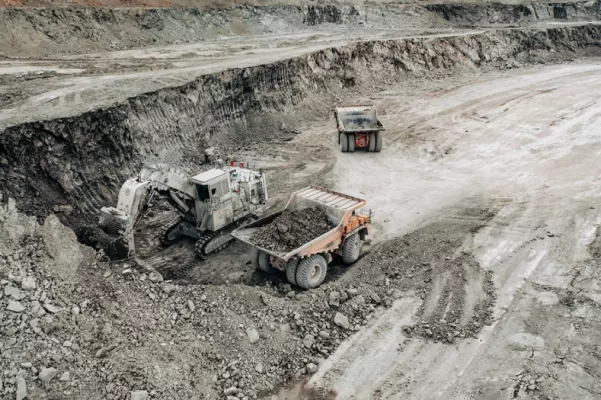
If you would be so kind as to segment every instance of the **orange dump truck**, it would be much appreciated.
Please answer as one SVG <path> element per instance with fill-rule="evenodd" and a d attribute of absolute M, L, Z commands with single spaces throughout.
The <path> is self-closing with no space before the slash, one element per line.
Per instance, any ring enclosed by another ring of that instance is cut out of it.
<path fill-rule="evenodd" d="M 289 282 L 305 289 L 315 288 L 322 284 L 327 274 L 327 267 L 333 260 L 336 255 L 340 255 L 344 264 L 351 264 L 358 260 L 362 245 L 367 236 L 371 221 L 371 211 L 364 210 L 367 201 L 324 188 L 310 186 L 293 193 L 284 210 L 269 215 L 234 231 L 232 235 L 239 240 L 253 246 L 252 262 L 257 268 L 268 273 L 273 273 L 278 271 L 285 272 Z M 253 241 L 253 236 L 260 228 L 269 224 L 285 211 L 294 211 L 314 208 L 320 207 L 327 216 L 328 221 L 333 228 L 320 236 L 286 253 L 270 250 L 260 246 Z"/>
<path fill-rule="evenodd" d="M 382 147 L 382 134 L 381 132 L 385 130 L 378 118 L 375 106 L 371 105 L 360 105 L 356 106 L 339 107 L 334 110 L 338 133 L 338 141 L 342 152 L 353 152 L 357 149 L 364 149 L 370 152 L 380 152 Z"/>

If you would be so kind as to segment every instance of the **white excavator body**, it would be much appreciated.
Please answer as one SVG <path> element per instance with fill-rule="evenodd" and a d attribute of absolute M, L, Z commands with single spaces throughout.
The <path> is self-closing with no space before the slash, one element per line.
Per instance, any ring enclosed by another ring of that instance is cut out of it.
<path fill-rule="evenodd" d="M 135 254 L 134 234 L 139 218 L 157 193 L 166 193 L 179 212 L 180 218 L 160 233 L 162 243 L 167 244 L 172 243 L 184 235 L 197 240 L 195 250 L 200 256 L 204 256 L 223 247 L 233 239 L 229 233 L 243 222 L 248 220 L 258 208 L 268 200 L 265 173 L 231 164 L 208 170 L 189 178 L 178 169 L 164 165 L 149 165 L 144 167 L 137 178 L 127 180 L 120 189 L 117 207 L 105 207 L 101 209 L 99 225 L 105 232 L 118 236 L 129 257 Z"/>

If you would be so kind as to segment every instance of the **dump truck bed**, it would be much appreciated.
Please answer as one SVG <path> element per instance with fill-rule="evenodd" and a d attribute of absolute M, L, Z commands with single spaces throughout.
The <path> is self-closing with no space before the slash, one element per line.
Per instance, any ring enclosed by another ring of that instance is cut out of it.
<path fill-rule="evenodd" d="M 358 105 L 360 106 L 339 107 L 335 109 L 338 127 L 340 132 L 368 132 L 383 131 L 384 129 L 382 124 L 378 119 L 375 106 L 371 105 Z"/>
<path fill-rule="evenodd" d="M 348 221 L 352 212 L 361 208 L 366 204 L 364 200 L 327 189 L 311 186 L 293 193 L 284 210 L 269 215 L 234 231 L 232 235 L 239 240 L 259 249 L 271 255 L 286 261 L 294 257 L 303 257 L 323 252 L 336 250 L 340 246 L 344 232 L 343 228 Z M 334 227 L 320 236 L 286 253 L 270 250 L 260 246 L 254 242 L 252 237 L 260 228 L 269 224 L 285 211 L 291 211 L 300 210 L 314 207 L 320 207 L 325 211 L 329 221 Z"/>

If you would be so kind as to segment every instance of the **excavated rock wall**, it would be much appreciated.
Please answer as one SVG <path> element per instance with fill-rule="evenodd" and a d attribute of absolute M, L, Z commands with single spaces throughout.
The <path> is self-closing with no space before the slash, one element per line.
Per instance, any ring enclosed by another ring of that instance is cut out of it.
<path fill-rule="evenodd" d="M 142 95 L 116 105 L 73 117 L 11 126 L 0 132 L 0 189 L 16 199 L 24 211 L 43 217 L 58 205 L 72 205 L 74 212 L 64 220 L 68 222 L 91 220 L 99 207 L 115 203 L 118 190 L 124 180 L 136 174 L 142 162 L 151 159 L 189 158 L 199 160 L 203 147 L 216 144 L 232 152 L 256 142 L 271 140 L 281 134 L 277 127 L 286 117 L 288 122 L 300 113 L 322 115 L 333 96 L 349 88 L 359 89 L 419 77 L 447 74 L 488 66 L 504 66 L 512 60 L 542 62 L 598 49 L 601 42 L 601 26 L 586 25 L 543 29 L 502 30 L 466 35 L 354 43 L 271 64 L 203 76 L 185 85 Z"/>
<path fill-rule="evenodd" d="M 419 29 L 498 24 L 517 24 L 553 20 L 598 20 L 600 15 L 598 2 L 560 4 L 550 2 L 525 4 L 492 4 L 488 3 L 412 5 L 403 4 L 323 5 L 297 5 L 241 6 L 220 10 L 197 8 L 90 8 L 69 7 L 65 8 L 0 8 L 0 54 L 7 57 L 50 56 L 66 53 L 82 53 L 161 45 L 190 43 L 228 35 L 276 33 L 288 33 L 325 24 L 334 24 L 352 26 L 357 29 L 364 27 L 374 28 Z"/>
<path fill-rule="evenodd" d="M 424 6 L 426 10 L 441 16 L 447 21 L 460 26 L 467 26 L 493 24 L 513 24 L 523 22 L 554 20 L 577 20 L 598 19 L 601 15 L 600 2 L 579 3 L 535 3 L 529 4 L 525 3 L 519 4 L 487 4 L 485 8 L 480 4 L 469 3 L 461 4 L 454 3 L 432 4 Z"/>

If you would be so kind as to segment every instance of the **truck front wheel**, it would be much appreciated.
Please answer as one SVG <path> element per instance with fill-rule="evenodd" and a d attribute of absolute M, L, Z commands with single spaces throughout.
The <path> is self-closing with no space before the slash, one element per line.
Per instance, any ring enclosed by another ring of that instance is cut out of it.
<path fill-rule="evenodd" d="M 348 265 L 352 264 L 358 260 L 360 255 L 361 247 L 361 241 L 360 237 L 358 233 L 355 233 L 345 239 L 342 249 L 342 254 L 343 262 Z"/>
<path fill-rule="evenodd" d="M 302 260 L 297 267 L 296 276 L 296 282 L 298 286 L 304 289 L 313 289 L 321 285 L 325 279 L 327 272 L 327 262 L 323 256 L 316 254 Z"/>

